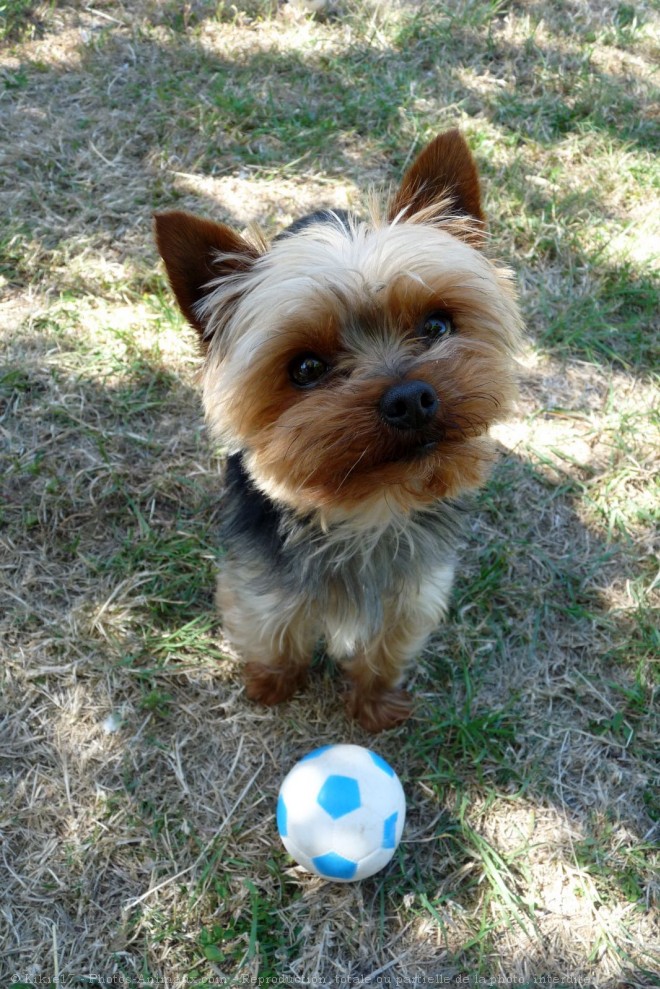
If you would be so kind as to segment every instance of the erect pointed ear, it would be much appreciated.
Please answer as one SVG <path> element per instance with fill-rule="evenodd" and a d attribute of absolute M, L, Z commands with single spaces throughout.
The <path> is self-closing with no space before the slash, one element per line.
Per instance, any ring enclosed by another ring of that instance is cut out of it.
<path fill-rule="evenodd" d="M 424 210 L 445 203 L 450 212 L 468 216 L 483 224 L 485 220 L 481 207 L 480 183 L 476 166 L 466 141 L 456 128 L 439 135 L 421 152 L 405 173 L 401 185 L 389 209 L 389 219 L 393 220 L 402 212 L 405 220 Z"/>
<path fill-rule="evenodd" d="M 196 305 L 207 293 L 208 283 L 220 277 L 248 270 L 258 255 L 258 251 L 244 240 L 228 226 L 200 218 L 182 211 L 168 211 L 154 215 L 156 245 L 165 265 L 170 283 L 182 312 L 202 338 L 206 330 L 196 311 Z"/>

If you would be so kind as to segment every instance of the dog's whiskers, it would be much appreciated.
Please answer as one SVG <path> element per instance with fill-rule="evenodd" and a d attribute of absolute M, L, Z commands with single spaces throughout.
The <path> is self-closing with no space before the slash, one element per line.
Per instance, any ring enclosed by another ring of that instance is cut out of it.
<path fill-rule="evenodd" d="M 341 489 L 348 478 L 353 471 L 361 461 L 366 454 L 368 449 L 366 447 L 344 476 L 341 481 L 337 488 L 337 492 Z"/>

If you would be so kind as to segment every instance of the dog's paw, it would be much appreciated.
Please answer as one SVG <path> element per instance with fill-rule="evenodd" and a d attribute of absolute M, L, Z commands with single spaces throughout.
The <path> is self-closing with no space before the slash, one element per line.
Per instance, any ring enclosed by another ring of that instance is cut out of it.
<path fill-rule="evenodd" d="M 247 696 L 251 700 L 268 706 L 272 706 L 286 701 L 303 686 L 306 680 L 307 671 L 293 666 L 286 666 L 272 667 L 256 662 L 247 662 L 244 668 L 244 676 Z"/>
<path fill-rule="evenodd" d="M 375 733 L 395 727 L 408 719 L 413 709 L 413 704 L 411 696 L 408 692 L 400 688 L 385 689 L 377 694 L 364 695 L 353 689 L 348 694 L 346 700 L 346 706 L 348 714 L 357 721 L 367 731 Z"/>

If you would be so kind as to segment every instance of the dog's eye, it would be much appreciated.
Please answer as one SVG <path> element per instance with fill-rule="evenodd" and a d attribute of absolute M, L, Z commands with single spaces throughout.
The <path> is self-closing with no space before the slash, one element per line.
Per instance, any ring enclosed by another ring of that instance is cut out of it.
<path fill-rule="evenodd" d="M 451 316 L 443 310 L 431 313 L 424 317 L 419 330 L 419 335 L 429 341 L 430 343 L 438 341 L 448 336 L 453 332 L 454 328 Z"/>
<path fill-rule="evenodd" d="M 296 356 L 289 364 L 289 376 L 292 382 L 297 386 L 303 388 L 310 387 L 316 384 L 319 380 L 328 371 L 328 365 L 319 356 L 309 353 Z"/>

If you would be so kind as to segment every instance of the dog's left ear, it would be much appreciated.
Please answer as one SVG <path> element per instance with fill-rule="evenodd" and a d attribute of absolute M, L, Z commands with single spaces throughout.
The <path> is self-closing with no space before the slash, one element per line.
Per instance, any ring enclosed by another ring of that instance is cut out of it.
<path fill-rule="evenodd" d="M 422 151 L 405 173 L 401 185 L 390 206 L 388 215 L 391 221 L 401 215 L 405 221 L 424 210 L 443 205 L 449 213 L 471 217 L 483 228 L 485 220 L 481 207 L 480 185 L 476 164 L 465 140 L 456 128 L 439 135 Z"/>
<path fill-rule="evenodd" d="M 208 220 L 180 211 L 170 211 L 153 215 L 157 247 L 165 265 L 169 280 L 182 312 L 198 333 L 202 349 L 207 348 L 206 328 L 199 314 L 198 305 L 209 291 L 209 283 L 223 277 L 248 271 L 260 253 L 228 226 Z"/>

